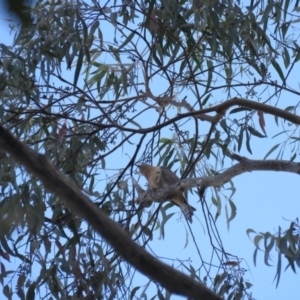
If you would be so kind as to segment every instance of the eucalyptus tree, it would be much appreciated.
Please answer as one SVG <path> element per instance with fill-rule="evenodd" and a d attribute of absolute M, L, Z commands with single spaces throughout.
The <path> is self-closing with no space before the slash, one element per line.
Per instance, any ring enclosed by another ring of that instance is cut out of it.
<path fill-rule="evenodd" d="M 218 230 L 218 218 L 225 207 L 227 225 L 235 218 L 237 209 L 233 196 L 235 189 L 232 178 L 248 171 L 284 171 L 299 174 L 299 166 L 296 162 L 299 150 L 298 83 L 293 78 L 300 56 L 298 43 L 299 1 L 250 1 L 246 7 L 239 1 L 168 1 L 53 1 L 38 0 L 32 5 L 30 11 L 32 24 L 25 26 L 10 24 L 14 37 L 13 45 L 0 44 L 1 146 L 0 170 L 1 257 L 1 280 L 4 295 L 9 299 L 14 295 L 22 299 L 139 299 L 169 299 L 173 293 L 190 296 L 185 289 L 176 285 L 172 269 L 162 269 L 162 274 L 151 273 L 148 255 L 143 269 L 141 259 L 146 254 L 142 248 L 161 258 L 159 248 L 154 250 L 156 238 L 167 240 L 180 227 L 186 229 L 185 249 L 197 248 L 192 262 L 187 251 L 185 259 L 178 259 L 172 254 L 162 260 L 190 276 L 201 293 L 211 291 L 211 299 L 254 299 L 251 290 L 252 283 L 245 279 L 247 268 L 237 253 L 227 253 Z M 254 259 L 260 249 L 265 250 L 264 261 L 268 266 L 272 250 L 278 253 L 276 279 L 279 284 L 283 259 L 295 272 L 299 262 L 299 226 L 296 220 L 285 230 L 257 234 L 249 229 L 247 233 L 254 237 Z M 146 191 L 136 165 L 143 163 L 167 167 L 177 173 L 181 180 L 168 189 Z M 278 134 L 287 133 L 278 144 L 270 144 L 270 150 L 258 160 L 251 160 L 252 148 L 267 137 L 265 114 L 273 115 Z M 185 191 L 196 205 L 195 216 L 202 220 L 191 227 L 185 222 L 179 208 L 169 201 L 174 191 Z M 95 216 L 80 209 L 81 199 L 88 197 L 95 205 Z M 67 194 L 68 186 L 59 182 L 70 183 L 81 190 L 78 203 Z M 116 244 L 125 234 L 131 242 L 116 249 Z M 292 98 L 292 105 L 285 106 L 284 97 Z M 205 249 L 200 247 L 202 237 L 206 236 Z M 43 155 L 37 157 L 28 147 Z M 290 156 L 290 161 L 282 160 L 285 154 Z M 141 247 L 133 248 L 132 240 Z M 14 140 L 7 130 L 23 144 Z M 109 223 L 105 215 L 115 223 Z M 137 258 L 131 256 L 137 250 Z M 294 145 L 286 150 L 289 143 Z M 144 278 L 136 269 L 144 273 Z"/>

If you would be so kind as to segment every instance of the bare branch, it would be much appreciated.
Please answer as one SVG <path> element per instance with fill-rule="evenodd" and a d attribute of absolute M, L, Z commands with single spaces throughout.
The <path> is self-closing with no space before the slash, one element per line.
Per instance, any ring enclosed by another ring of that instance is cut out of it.
<path fill-rule="evenodd" d="M 197 178 L 193 178 L 183 179 L 169 187 L 164 189 L 150 189 L 146 192 L 141 193 L 136 201 L 139 203 L 152 201 L 153 202 L 163 202 L 169 200 L 172 195 L 180 190 L 184 191 L 194 187 L 198 187 L 203 188 L 220 186 L 224 184 L 233 178 L 239 175 L 247 172 L 256 171 L 280 171 L 294 173 L 300 175 L 300 163 L 293 162 L 289 161 L 279 160 L 251 160 L 240 156 L 236 154 L 232 154 L 232 158 L 240 162 L 231 167 L 222 173 L 212 176 L 206 176 Z"/>
<path fill-rule="evenodd" d="M 297 125 L 300 125 L 300 117 L 297 115 L 276 107 L 262 103 L 257 102 L 237 97 L 221 103 L 217 105 L 204 109 L 181 114 L 162 123 L 151 127 L 139 129 L 130 128 L 117 124 L 99 124 L 99 127 L 104 128 L 117 128 L 125 132 L 141 133 L 139 134 L 154 132 L 171 124 L 182 119 L 190 117 L 194 117 L 211 122 L 215 122 L 215 116 L 210 116 L 206 114 L 213 112 L 224 114 L 229 108 L 234 106 L 238 106 L 261 111 L 281 118 Z M 68 119 L 72 120 L 71 118 Z"/>

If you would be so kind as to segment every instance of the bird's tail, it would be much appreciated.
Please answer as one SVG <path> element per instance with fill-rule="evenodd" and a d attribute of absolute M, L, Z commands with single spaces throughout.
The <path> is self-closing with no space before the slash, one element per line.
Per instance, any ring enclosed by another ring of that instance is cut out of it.
<path fill-rule="evenodd" d="M 185 204 L 181 206 L 182 211 L 186 219 L 191 223 L 192 223 L 192 218 L 193 214 L 196 209 L 188 204 L 189 203 L 185 203 Z"/>

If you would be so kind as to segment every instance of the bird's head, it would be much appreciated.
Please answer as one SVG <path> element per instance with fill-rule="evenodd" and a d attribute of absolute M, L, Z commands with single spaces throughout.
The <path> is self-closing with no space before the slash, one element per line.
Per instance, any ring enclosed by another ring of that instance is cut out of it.
<path fill-rule="evenodd" d="M 139 165 L 136 166 L 139 168 L 139 172 L 143 175 L 147 177 L 148 175 L 154 168 L 153 166 L 143 163 Z"/>

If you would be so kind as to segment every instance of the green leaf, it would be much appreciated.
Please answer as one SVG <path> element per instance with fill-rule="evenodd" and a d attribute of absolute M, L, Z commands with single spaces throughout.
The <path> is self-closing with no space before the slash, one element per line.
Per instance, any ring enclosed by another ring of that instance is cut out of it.
<path fill-rule="evenodd" d="M 1 240 L 1 244 L 5 251 L 11 255 L 11 256 L 15 256 L 15 253 L 9 248 L 6 238 L 2 237 L 1 237 L 0 242 Z"/>
<path fill-rule="evenodd" d="M 265 160 L 269 155 L 277 149 L 280 145 L 281 144 L 277 144 L 273 146 L 267 153 L 263 159 Z"/>
<path fill-rule="evenodd" d="M 163 166 L 167 166 L 167 167 L 169 166 L 169 162 L 172 157 L 175 150 L 175 148 L 172 148 L 170 152 L 166 156 L 163 161 Z M 170 162 L 173 163 L 173 162 L 174 161 Z"/>
<path fill-rule="evenodd" d="M 84 53 L 83 54 L 83 50 L 82 47 L 79 51 L 77 63 L 74 75 L 73 88 L 75 90 L 77 83 L 80 73 L 83 61 L 83 57 Z"/>
<path fill-rule="evenodd" d="M 227 220 L 228 225 L 235 217 L 237 212 L 237 209 L 233 201 L 229 200 L 229 202 L 231 210 L 231 214 L 229 218 Z"/>
<path fill-rule="evenodd" d="M 153 237 L 152 232 L 148 227 L 144 227 L 146 228 L 143 228 L 143 233 L 151 238 L 149 239 L 152 240 L 152 235 Z"/>
<path fill-rule="evenodd" d="M 268 261 L 270 256 L 270 253 L 273 248 L 275 244 L 275 238 L 272 237 L 270 238 L 271 240 L 269 244 L 268 243 L 265 249 L 265 260 L 267 263 L 266 263 L 268 266 Z"/>
<path fill-rule="evenodd" d="M 273 59 L 271 62 L 273 66 L 277 72 L 281 79 L 283 83 L 283 85 L 287 85 L 286 84 L 285 80 L 284 75 L 278 63 Z"/>
<path fill-rule="evenodd" d="M 99 24 L 100 24 L 98 20 L 94 22 L 93 23 L 90 29 L 89 36 L 90 39 L 93 40 L 93 36 L 96 30 L 97 28 L 98 30 Z"/>
<path fill-rule="evenodd" d="M 186 227 L 184 227 L 186 236 L 185 243 L 183 248 L 184 250 L 187 246 L 189 241 L 189 235 Z"/>
<path fill-rule="evenodd" d="M 119 51 L 125 47 L 132 39 L 135 35 L 135 32 L 134 31 L 130 33 L 122 44 L 119 46 L 118 51 Z"/>
<path fill-rule="evenodd" d="M 155 43 L 155 50 L 157 51 L 154 53 L 159 55 L 159 59 L 155 54 L 154 57 L 155 60 L 159 66 L 163 66 L 164 64 L 164 59 L 165 55 L 163 54 L 165 54 L 163 50 L 159 44 L 157 43 Z"/>
<path fill-rule="evenodd" d="M 211 94 L 208 94 L 202 101 L 202 106 L 206 106 L 205 105 L 210 98 L 211 96 Z"/>
<path fill-rule="evenodd" d="M 7 299 L 11 300 L 12 298 L 12 293 L 8 285 L 5 285 L 3 288 L 3 296 L 4 294 L 7 298 Z"/>
<path fill-rule="evenodd" d="M 235 108 L 230 111 L 229 114 L 240 113 L 238 112 L 248 111 L 252 111 L 252 109 L 250 109 L 243 107 L 237 107 L 239 108 Z"/>
<path fill-rule="evenodd" d="M 94 184 L 95 178 L 95 177 L 93 174 L 90 179 L 89 189 L 89 193 L 92 193 L 93 191 Z"/>
<path fill-rule="evenodd" d="M 105 160 L 102 156 L 101 159 L 101 165 L 102 169 L 105 169 L 106 165 Z"/>
<path fill-rule="evenodd" d="M 290 64 L 290 57 L 288 51 L 286 47 L 284 47 L 283 49 L 283 53 L 282 57 L 283 55 L 283 60 L 286 68 L 288 68 Z"/>
<path fill-rule="evenodd" d="M 227 278 L 228 274 L 227 272 L 224 272 L 220 275 L 219 273 L 214 279 L 214 286 L 217 290 L 218 288 L 226 278 Z"/>
<path fill-rule="evenodd" d="M 229 135 L 229 131 L 230 129 L 227 124 L 226 121 L 225 117 L 224 119 L 221 120 L 220 125 L 227 134 L 228 135 Z"/>
<path fill-rule="evenodd" d="M 271 2 L 266 2 L 268 3 L 266 7 L 265 7 L 263 12 L 264 12 L 263 16 L 261 20 L 261 23 L 263 23 L 263 30 L 265 31 L 267 30 L 268 22 L 270 15 L 271 10 L 272 12 L 273 7 L 273 3 Z"/>
<path fill-rule="evenodd" d="M 134 298 L 135 294 L 140 288 L 140 286 L 135 287 L 131 292 L 130 297 L 131 300 Z"/>
<path fill-rule="evenodd" d="M 158 165 L 162 165 L 160 164 L 162 163 L 169 152 L 172 146 L 173 146 L 172 144 L 168 144 L 166 149 L 165 150 L 163 154 L 160 154 L 160 159 L 159 157 Z"/>
<path fill-rule="evenodd" d="M 110 15 L 111 24 L 115 26 L 116 28 L 117 26 L 117 18 L 118 14 L 116 12 L 112 12 Z"/>
<path fill-rule="evenodd" d="M 278 251 L 278 256 L 277 267 L 276 274 L 274 280 L 277 278 L 276 283 L 276 288 L 277 288 L 279 283 L 281 274 L 282 260 L 282 253 L 281 255 L 280 251 Z"/>
<path fill-rule="evenodd" d="M 157 290 L 157 295 L 159 300 L 166 300 L 158 288 Z"/>
<path fill-rule="evenodd" d="M 212 197 L 212 199 L 214 199 L 213 203 L 217 206 L 217 211 L 215 217 L 215 222 L 221 214 L 222 207 L 222 203 L 220 198 L 217 194 L 217 198 Z"/>
<path fill-rule="evenodd" d="M 247 129 L 251 134 L 260 138 L 264 138 L 267 136 L 263 135 L 255 129 L 252 127 L 248 125 L 247 128 Z"/>
<path fill-rule="evenodd" d="M 248 130 L 246 130 L 246 147 L 249 153 L 252 154 L 251 148 L 250 145 L 250 136 Z"/>
<path fill-rule="evenodd" d="M 211 60 L 207 60 L 207 62 L 208 76 L 205 92 L 204 91 L 205 95 L 207 92 L 211 87 L 211 83 L 213 75 L 213 71 L 214 69 L 213 64 Z"/>
<path fill-rule="evenodd" d="M 18 295 L 20 300 L 25 300 L 25 294 L 23 289 L 21 288 L 17 288 L 16 294 Z"/>
<path fill-rule="evenodd" d="M 133 124 L 140 129 L 142 128 L 140 124 L 135 121 L 131 118 L 129 119 L 130 118 L 126 118 L 128 122 Z"/>
<path fill-rule="evenodd" d="M 257 233 L 252 229 L 248 229 L 247 228 L 246 233 L 250 239 L 250 234 L 253 233 Z"/>
<path fill-rule="evenodd" d="M 256 262 L 257 260 L 257 254 L 259 249 L 257 248 L 256 248 L 253 254 L 253 258 L 254 266 L 257 266 Z"/>
<path fill-rule="evenodd" d="M 262 235 L 258 235 L 254 237 L 254 243 L 257 249 L 258 248 L 259 248 L 260 241 L 264 238 L 263 237 Z"/>
<path fill-rule="evenodd" d="M 0 74 L 0 92 L 4 90 L 5 89 L 7 85 L 6 82 L 6 78 L 4 74 L 2 74 L 4 73 Z M 3 106 L 2 109 L 3 111 Z"/>
<path fill-rule="evenodd" d="M 35 282 L 31 284 L 28 289 L 26 295 L 26 300 L 34 300 L 35 298 L 35 294 L 36 284 Z"/>
<path fill-rule="evenodd" d="M 240 152 L 242 145 L 244 133 L 244 128 L 243 125 L 240 129 L 240 131 L 238 139 L 238 152 Z"/>
<path fill-rule="evenodd" d="M 295 152 L 292 157 L 290 159 L 291 162 L 294 161 L 297 155 Z"/>

